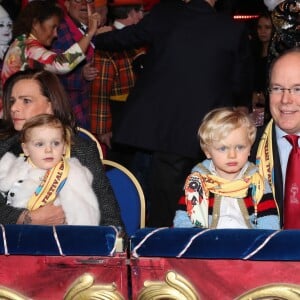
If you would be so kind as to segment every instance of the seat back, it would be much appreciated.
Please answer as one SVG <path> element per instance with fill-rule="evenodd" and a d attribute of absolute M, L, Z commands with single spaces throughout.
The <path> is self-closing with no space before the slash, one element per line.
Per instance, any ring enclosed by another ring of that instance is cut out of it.
<path fill-rule="evenodd" d="M 103 158 L 103 151 L 101 147 L 100 142 L 98 140 L 92 133 L 85 129 L 81 127 L 77 127 L 77 128 L 79 135 L 85 139 L 90 139 L 96 143 L 99 154 L 101 161 Z"/>
<path fill-rule="evenodd" d="M 116 162 L 109 160 L 104 159 L 102 161 L 105 167 L 107 176 L 110 181 L 113 190 L 120 207 L 122 219 L 125 225 L 126 231 L 129 236 L 133 235 L 138 229 L 145 227 L 145 199 L 144 194 L 140 185 L 138 181 L 134 175 L 126 168 L 120 164 Z"/>

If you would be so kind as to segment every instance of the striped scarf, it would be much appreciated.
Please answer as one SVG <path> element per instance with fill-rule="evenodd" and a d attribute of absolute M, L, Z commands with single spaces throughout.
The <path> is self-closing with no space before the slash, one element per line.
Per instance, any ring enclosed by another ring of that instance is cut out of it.
<path fill-rule="evenodd" d="M 255 214 L 257 214 L 257 206 L 264 194 L 264 180 L 258 171 L 253 172 L 253 165 L 249 165 L 243 177 L 233 180 L 228 180 L 210 173 L 208 169 L 200 163 L 196 167 L 199 171 L 194 172 L 188 176 L 185 184 L 186 204 L 188 214 L 195 225 L 202 227 L 208 227 L 208 205 L 209 193 L 212 193 L 216 195 L 234 198 L 244 198 L 247 196 L 249 188 L 252 187 L 252 197 L 254 201 L 254 206 Z"/>
<path fill-rule="evenodd" d="M 272 132 L 273 120 L 271 120 L 266 127 L 259 144 L 257 152 L 256 161 L 257 167 L 258 165 L 259 172 L 263 177 L 267 179 L 271 187 L 274 196 L 275 198 L 274 177 L 274 162 L 273 158 L 272 139 Z"/>

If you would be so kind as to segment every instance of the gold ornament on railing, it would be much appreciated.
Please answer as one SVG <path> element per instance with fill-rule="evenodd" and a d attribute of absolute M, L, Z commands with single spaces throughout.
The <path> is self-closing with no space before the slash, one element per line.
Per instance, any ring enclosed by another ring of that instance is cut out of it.
<path fill-rule="evenodd" d="M 94 285 L 94 277 L 89 274 L 84 274 L 77 279 L 71 286 L 64 298 L 64 300 L 88 300 L 92 299 L 97 300 L 102 300 L 106 299 L 115 300 L 124 300 L 125 298 L 118 292 L 115 283 L 109 284 L 100 284 Z"/>
<path fill-rule="evenodd" d="M 92 300 L 90 299 L 97 300 L 125 300 L 125 298 L 118 292 L 115 283 L 109 284 L 100 284 L 94 285 L 94 277 L 89 274 L 84 274 L 78 278 L 71 286 L 67 292 L 63 299 L 66 300 Z M 6 287 L 0 286 L 0 300 L 28 300 L 33 299 L 26 297 L 15 291 Z"/>
<path fill-rule="evenodd" d="M 268 300 L 272 299 L 289 300 L 299 300 L 300 298 L 300 285 L 292 284 L 277 283 L 275 284 L 270 284 L 258 287 L 247 292 L 235 299 L 238 300 Z"/>
<path fill-rule="evenodd" d="M 144 281 L 144 287 L 139 294 L 137 300 L 156 300 L 160 299 L 187 300 L 201 300 L 197 293 L 192 284 L 183 277 L 177 273 L 173 271 L 169 271 L 166 275 L 165 281 Z"/>
<path fill-rule="evenodd" d="M 0 299 L 3 300 L 30 300 L 30 298 L 28 298 L 11 289 L 1 286 L 0 287 Z"/>

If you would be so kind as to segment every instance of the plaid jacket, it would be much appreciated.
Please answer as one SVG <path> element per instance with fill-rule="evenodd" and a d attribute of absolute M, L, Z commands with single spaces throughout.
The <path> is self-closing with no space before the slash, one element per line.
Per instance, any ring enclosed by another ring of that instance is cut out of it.
<path fill-rule="evenodd" d="M 90 129 L 89 112 L 89 101 L 90 83 L 84 79 L 82 75 L 82 71 L 83 67 L 87 60 L 85 60 L 72 71 L 65 75 L 60 76 L 61 81 L 65 88 L 70 98 L 71 103 L 78 122 L 78 125 L 86 129 Z M 58 36 L 53 45 L 53 51 L 60 53 L 64 51 L 77 41 L 71 31 L 69 24 L 65 18 L 60 24 L 58 31 Z M 73 22 L 73 31 L 75 26 Z M 71 19 L 67 15 L 66 19 L 67 18 Z M 78 36 L 82 37 L 82 34 Z M 78 28 L 78 32 L 80 32 Z"/>
<path fill-rule="evenodd" d="M 138 52 L 134 50 L 118 52 L 109 52 L 97 50 L 96 49 L 94 57 L 94 65 L 99 71 L 98 75 L 92 83 L 91 94 L 91 108 L 90 112 L 91 126 L 91 131 L 98 136 L 111 131 L 112 129 L 112 117 L 110 106 L 110 101 L 115 101 L 119 99 L 118 103 L 124 103 L 132 87 L 134 86 L 136 77 L 132 65 L 134 59 Z"/>

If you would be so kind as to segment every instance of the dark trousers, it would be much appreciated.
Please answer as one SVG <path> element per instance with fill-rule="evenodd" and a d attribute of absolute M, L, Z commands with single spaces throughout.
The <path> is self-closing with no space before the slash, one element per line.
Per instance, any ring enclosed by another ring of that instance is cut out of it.
<path fill-rule="evenodd" d="M 149 214 L 147 224 L 148 227 L 166 227 L 173 226 L 173 220 L 178 203 L 179 198 L 183 195 L 183 189 L 186 177 L 190 174 L 192 167 L 198 162 L 194 159 L 188 158 L 174 154 L 158 152 L 154 152 L 152 155 L 149 179 L 149 193 L 148 202 Z"/>

